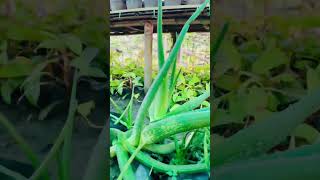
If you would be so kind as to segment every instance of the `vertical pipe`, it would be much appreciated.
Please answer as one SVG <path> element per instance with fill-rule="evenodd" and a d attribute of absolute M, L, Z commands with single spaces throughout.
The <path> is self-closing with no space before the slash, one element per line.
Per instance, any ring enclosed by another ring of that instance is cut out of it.
<path fill-rule="evenodd" d="M 145 48 L 144 55 L 144 64 L 145 62 L 144 71 L 144 91 L 147 92 L 147 91 L 151 85 L 152 81 L 152 49 L 153 31 L 153 26 L 152 22 L 146 21 L 144 27 L 144 50 Z"/>

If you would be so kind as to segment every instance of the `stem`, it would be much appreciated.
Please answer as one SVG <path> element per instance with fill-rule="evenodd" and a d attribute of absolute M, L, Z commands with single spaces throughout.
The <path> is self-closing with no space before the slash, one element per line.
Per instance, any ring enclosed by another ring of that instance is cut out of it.
<path fill-rule="evenodd" d="M 0 172 L 1 172 L 6 175 L 11 177 L 16 180 L 27 180 L 27 178 L 18 173 L 7 168 L 1 165 L 0 166 Z"/>
<path fill-rule="evenodd" d="M 195 173 L 204 172 L 208 171 L 206 164 L 202 163 L 200 164 L 180 165 L 171 165 L 165 164 L 152 158 L 148 155 L 142 152 L 138 152 L 136 155 L 137 160 L 138 160 L 145 165 L 157 171 L 162 172 L 172 172 L 174 171 L 178 173 Z M 137 152 L 135 151 L 138 149 L 136 149 L 131 145 L 128 143 L 126 143 L 125 146 L 129 151 L 131 153 Z"/>
<path fill-rule="evenodd" d="M 128 161 L 126 163 L 123 167 L 120 174 L 117 179 L 118 180 L 122 180 L 122 178 L 125 174 L 127 170 L 131 167 L 130 165 L 136 156 L 141 150 L 143 148 L 144 144 L 140 144 L 135 150 L 132 154 Z"/>
<path fill-rule="evenodd" d="M 40 166 L 33 174 L 30 178 L 30 180 L 36 180 L 38 179 L 40 175 L 48 165 L 54 157 L 58 151 L 64 139 L 68 132 L 69 131 L 72 129 L 73 124 L 73 118 L 68 118 L 55 143 L 46 157 L 42 162 Z M 72 90 L 70 103 L 69 108 L 69 113 L 75 114 L 77 108 L 76 95 L 76 87 L 78 79 L 78 71 L 76 71 L 73 83 L 73 86 Z"/>
<path fill-rule="evenodd" d="M 23 138 L 16 130 L 14 127 L 2 113 L 0 113 L 0 124 L 2 124 L 8 132 L 16 142 L 22 151 L 27 157 L 31 162 L 34 168 L 35 168 L 39 167 L 40 163 L 40 162 L 36 155 L 33 151 L 32 149 L 26 142 Z M 46 179 L 50 179 L 47 171 L 43 174 L 43 178 Z"/>
<path fill-rule="evenodd" d="M 116 148 L 116 153 L 119 166 L 121 172 L 127 171 L 126 172 L 124 175 L 124 179 L 127 180 L 133 180 L 135 179 L 135 175 L 131 166 L 129 166 L 127 170 L 124 169 L 126 164 L 128 160 L 128 155 L 126 151 L 123 147 L 121 143 L 117 142 L 115 146 Z"/>
<path fill-rule="evenodd" d="M 175 143 L 173 142 L 169 142 L 171 143 L 163 144 L 155 144 L 145 145 L 143 149 L 147 150 L 154 153 L 161 154 L 167 154 L 171 153 L 175 151 Z M 181 144 L 181 143 L 182 142 L 178 143 Z"/>
<path fill-rule="evenodd" d="M 71 157 L 72 139 L 73 126 L 75 114 L 77 107 L 76 93 L 75 92 L 77 84 L 78 78 L 78 71 L 76 71 L 74 75 L 72 87 L 72 92 L 70 102 L 70 106 L 73 106 L 69 108 L 69 110 L 67 120 L 70 124 L 70 126 L 65 135 L 64 140 L 63 150 L 62 157 L 62 163 L 63 175 L 63 179 L 66 180 L 70 179 L 70 161 Z"/>

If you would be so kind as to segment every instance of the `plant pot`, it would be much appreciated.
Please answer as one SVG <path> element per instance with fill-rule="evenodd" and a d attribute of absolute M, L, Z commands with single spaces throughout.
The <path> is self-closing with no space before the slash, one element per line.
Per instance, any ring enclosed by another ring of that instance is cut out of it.
<path fill-rule="evenodd" d="M 142 0 L 126 0 L 127 9 L 141 8 L 142 6 Z"/>
<path fill-rule="evenodd" d="M 144 0 L 144 6 L 147 7 L 157 7 L 158 5 L 158 0 Z"/>
<path fill-rule="evenodd" d="M 125 0 L 110 0 L 110 3 L 111 11 L 122 10 L 122 9 L 126 9 L 126 5 Z"/>
<path fill-rule="evenodd" d="M 183 0 L 165 0 L 165 6 L 170 6 L 181 5 L 182 1 Z"/>
<path fill-rule="evenodd" d="M 201 4 L 206 0 L 185 0 L 185 4 L 190 5 Z"/>

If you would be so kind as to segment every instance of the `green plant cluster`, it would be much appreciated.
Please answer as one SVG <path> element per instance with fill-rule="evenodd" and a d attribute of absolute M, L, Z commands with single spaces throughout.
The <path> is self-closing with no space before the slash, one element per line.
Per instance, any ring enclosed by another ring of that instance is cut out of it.
<path fill-rule="evenodd" d="M 57 177 L 60 179 L 71 179 L 71 157 L 72 137 L 74 121 L 77 111 L 81 114 L 85 116 L 88 108 L 84 108 L 83 102 L 77 102 L 77 86 L 79 81 L 90 78 L 100 78 L 106 81 L 106 75 L 103 69 L 106 69 L 106 55 L 105 51 L 106 43 L 105 39 L 106 31 L 106 23 L 103 18 L 96 16 L 84 16 L 83 4 L 73 2 L 73 4 L 64 9 L 60 9 L 59 14 L 40 14 L 26 4 L 18 0 L 15 4 L 16 11 L 0 18 L 0 76 L 1 96 L 3 101 L 8 104 L 18 103 L 21 99 L 26 98 L 31 105 L 40 109 L 38 102 L 41 93 L 42 87 L 50 85 L 61 86 L 65 89 L 67 99 L 69 106 L 67 119 L 61 131 L 49 152 L 45 157 L 43 161 L 40 161 L 38 155 L 32 148 L 16 130 L 14 126 L 6 117 L 1 114 L 0 119 L 0 125 L 4 127 L 16 142 L 22 151 L 30 161 L 34 167 L 35 171 L 31 177 L 25 177 L 20 174 L 9 169 L 0 164 L 0 172 L 8 177 L 15 179 L 51 179 L 51 175 L 48 172 L 48 167 L 57 159 Z M 106 179 L 106 167 L 105 162 L 107 161 L 104 142 L 106 135 L 106 127 L 102 132 L 98 142 L 89 161 L 88 167 L 84 175 L 84 179 Z M 61 100 L 54 102 L 49 102 L 43 112 L 40 112 L 39 119 L 44 119 L 48 113 L 53 107 L 58 105 L 66 97 L 61 97 Z M 16 99 L 12 98 L 15 93 L 20 97 Z M 1 7 L 7 1 L 1 1 Z"/>
<path fill-rule="evenodd" d="M 210 70 L 210 65 L 204 65 L 200 66 L 196 66 L 192 68 L 181 67 L 179 75 L 177 78 L 176 87 L 173 94 L 172 98 L 172 102 L 178 106 L 183 103 L 201 94 L 205 91 L 210 89 L 209 88 L 210 74 L 208 73 Z M 127 97 L 131 92 L 133 85 L 142 89 L 143 85 L 143 64 L 137 64 L 135 60 L 131 59 L 126 59 L 125 65 L 116 60 L 117 55 L 111 56 L 111 68 L 110 85 L 110 89 L 111 95 L 121 96 L 123 98 Z M 156 69 L 153 73 L 153 77 L 155 77 L 158 71 Z M 205 101 L 203 105 L 207 107 L 209 102 Z"/>
<path fill-rule="evenodd" d="M 16 5 L 16 13 L 11 17 L 4 16 L 0 17 L 0 60 L 1 96 L 3 101 L 8 104 L 15 103 L 12 99 L 12 94 L 19 91 L 20 99 L 25 97 L 31 105 L 38 106 L 38 100 L 41 93 L 41 87 L 55 84 L 66 88 L 70 92 L 73 71 L 72 69 L 85 47 L 94 47 L 101 50 L 98 56 L 96 57 L 92 67 L 87 68 L 84 72 L 86 76 L 91 77 L 106 78 L 106 74 L 101 70 L 106 68 L 106 56 L 103 51 L 107 45 L 104 37 L 106 24 L 104 20 L 98 17 L 80 18 L 85 13 L 76 9 L 63 10 L 58 14 L 52 14 L 45 17 L 40 16 L 29 8 L 18 3 Z"/>
<path fill-rule="evenodd" d="M 227 23 L 217 37 L 216 41 L 212 48 L 211 54 L 214 58 L 214 77 L 213 89 L 214 97 L 212 105 L 214 109 L 214 114 L 212 128 L 212 140 L 214 149 L 213 164 L 214 178 L 223 180 L 244 179 L 304 179 L 318 179 L 320 175 L 316 163 L 319 158 L 319 130 L 317 114 L 320 108 L 320 76 L 319 43 L 312 40 L 315 34 L 304 34 L 306 26 L 310 29 L 312 22 L 294 24 L 288 29 L 288 24 L 277 21 L 271 29 L 244 33 L 238 29 L 242 33 L 237 32 L 236 23 Z M 293 36 L 298 33 L 304 36 Z M 275 28 L 280 24 L 280 30 Z M 299 169 L 302 167 L 307 170 Z"/>
<path fill-rule="evenodd" d="M 135 159 L 140 163 L 152 169 L 152 171 L 157 173 L 160 178 L 159 173 L 165 173 L 175 178 L 180 174 L 192 174 L 201 172 L 205 172 L 209 173 L 210 167 L 210 137 L 209 133 L 210 117 L 210 107 L 202 107 L 202 103 L 210 97 L 210 90 L 203 87 L 201 95 L 188 99 L 178 107 L 172 109 L 173 104 L 171 100 L 174 94 L 181 71 L 177 72 L 176 59 L 179 50 L 191 23 L 197 18 L 210 1 L 207 0 L 201 5 L 197 9 L 184 25 L 171 52 L 165 61 L 162 37 L 162 11 L 161 0 L 159 0 L 158 13 L 158 60 L 159 70 L 150 88 L 143 99 L 136 116 L 133 118 L 132 106 L 134 91 L 134 84 L 132 90 L 131 99 L 127 107 L 123 110 L 118 107 L 118 105 L 111 100 L 116 109 L 118 109 L 120 115 L 110 114 L 112 120 L 116 123 L 122 122 L 128 129 L 124 132 L 114 128 L 110 129 L 111 135 L 110 139 L 114 144 L 110 148 L 110 157 L 117 157 L 120 174 L 116 179 L 136 179 L 131 163 Z M 145 123 L 145 119 L 149 119 L 149 124 Z M 198 84 L 200 80 L 192 80 Z"/>
<path fill-rule="evenodd" d="M 246 126 L 254 122 L 258 122 L 266 118 L 275 112 L 281 111 L 291 104 L 299 100 L 304 96 L 320 87 L 320 70 L 319 51 L 320 43 L 313 41 L 314 35 L 306 35 L 303 37 L 289 39 L 287 35 L 272 33 L 267 33 L 263 35 L 242 35 L 230 33 L 225 38 L 222 43 L 214 65 L 214 100 L 216 108 L 215 119 L 218 119 L 219 125 L 228 124 L 237 124 L 241 126 Z M 294 134 L 297 138 L 302 138 L 309 143 L 313 143 L 319 136 L 318 130 L 311 124 L 306 123 L 299 126 Z M 304 46 L 300 45 L 304 42 Z M 228 136 L 228 134 L 223 135 Z"/>

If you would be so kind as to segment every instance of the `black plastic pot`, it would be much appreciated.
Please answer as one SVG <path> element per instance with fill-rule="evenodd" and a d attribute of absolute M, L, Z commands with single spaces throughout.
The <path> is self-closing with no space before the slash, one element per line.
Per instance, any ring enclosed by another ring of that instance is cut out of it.
<path fill-rule="evenodd" d="M 127 9 L 141 8 L 142 6 L 142 0 L 126 0 Z"/>
<path fill-rule="evenodd" d="M 144 6 L 147 7 L 157 7 L 158 5 L 158 0 L 144 0 Z"/>
<path fill-rule="evenodd" d="M 126 9 L 126 5 L 125 0 L 110 0 L 111 11 L 122 10 L 122 9 Z"/>
<path fill-rule="evenodd" d="M 182 4 L 182 0 L 165 0 L 165 6 L 170 6 L 181 5 Z"/>
<path fill-rule="evenodd" d="M 185 4 L 190 5 L 201 4 L 206 0 L 185 0 Z"/>

